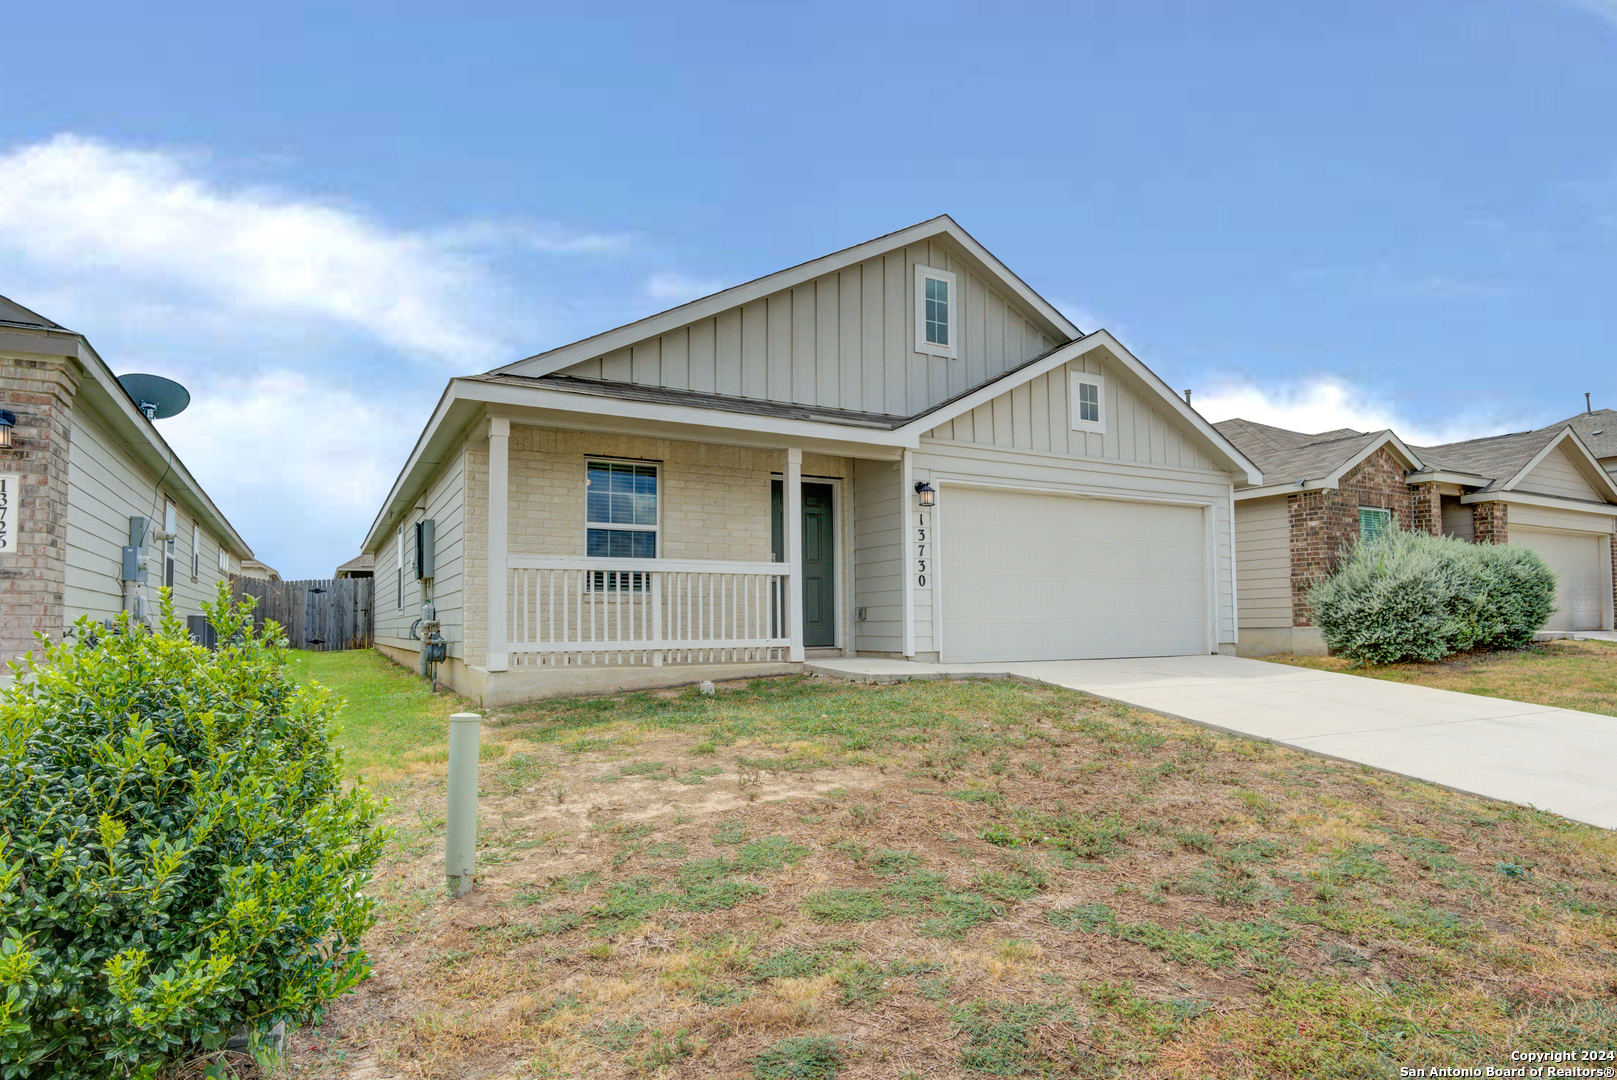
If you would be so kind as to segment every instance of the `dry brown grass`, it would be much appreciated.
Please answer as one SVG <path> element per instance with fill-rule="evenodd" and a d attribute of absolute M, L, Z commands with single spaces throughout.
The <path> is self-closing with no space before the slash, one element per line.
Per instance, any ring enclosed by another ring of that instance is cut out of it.
<path fill-rule="evenodd" d="M 1002 1074 L 1256 1077 L 1397 1075 L 1398 1064 L 1479 1064 L 1514 1050 L 1617 1043 L 1617 848 L 1613 835 L 1541 814 L 1182 724 L 1059 690 L 1008 683 L 938 683 L 874 688 L 807 679 L 724 688 L 715 699 L 669 694 L 536 706 L 491 726 L 500 753 L 485 763 L 479 887 L 458 902 L 442 895 L 441 766 L 428 760 L 391 786 L 397 841 L 375 884 L 383 919 L 367 942 L 377 975 L 291 1043 L 302 1075 L 329 1077 L 750 1076 L 757 1056 L 789 1039 L 824 1036 L 841 1049 L 841 1078 Z"/>
<path fill-rule="evenodd" d="M 1521 650 L 1462 654 L 1434 663 L 1412 663 L 1358 667 L 1339 657 L 1270 657 L 1271 662 L 1421 685 L 1439 689 L 1510 699 L 1608 715 L 1617 715 L 1617 644 L 1599 641 L 1550 641 Z"/>

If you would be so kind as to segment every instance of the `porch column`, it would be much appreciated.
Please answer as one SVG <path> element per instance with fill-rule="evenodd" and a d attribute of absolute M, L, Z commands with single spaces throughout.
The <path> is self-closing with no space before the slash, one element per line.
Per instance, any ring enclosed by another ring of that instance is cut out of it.
<path fill-rule="evenodd" d="M 510 420 L 491 416 L 488 422 L 488 586 L 487 609 L 488 644 L 486 666 L 489 672 L 508 670 L 507 639 L 509 452 Z"/>
<path fill-rule="evenodd" d="M 788 594 L 786 607 L 788 612 L 789 662 L 800 662 L 804 660 L 803 564 L 801 477 L 802 453 L 801 448 L 788 448 L 786 454 L 783 481 L 784 508 L 783 537 L 785 560 L 788 565 Z"/>

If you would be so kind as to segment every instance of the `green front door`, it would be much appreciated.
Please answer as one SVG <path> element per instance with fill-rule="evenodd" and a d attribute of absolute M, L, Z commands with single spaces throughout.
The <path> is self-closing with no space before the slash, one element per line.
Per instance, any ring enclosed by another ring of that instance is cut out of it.
<path fill-rule="evenodd" d="M 803 607 L 805 648 L 830 647 L 836 645 L 835 575 L 835 538 L 832 484 L 802 482 L 803 574 L 801 593 Z M 777 561 L 783 558 L 784 544 L 783 482 L 775 479 L 772 483 L 773 554 Z"/>

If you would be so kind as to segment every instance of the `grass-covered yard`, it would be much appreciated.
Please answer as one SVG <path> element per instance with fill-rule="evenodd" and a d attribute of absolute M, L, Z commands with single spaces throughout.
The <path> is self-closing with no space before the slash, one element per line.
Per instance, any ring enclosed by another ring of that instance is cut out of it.
<path fill-rule="evenodd" d="M 376 976 L 290 1045 L 304 1076 L 544 1076 L 931 1077 L 970 1076 L 1390 1077 L 1403 1065 L 1508 1065 L 1511 1051 L 1617 1048 L 1617 835 L 1528 810 L 1213 732 L 1070 692 L 1009 682 L 932 682 L 873 688 L 798 677 L 694 691 L 544 703 L 495 715 L 485 727 L 479 889 L 452 903 L 442 889 L 445 718 L 465 703 L 428 694 L 414 677 L 371 653 L 302 656 L 303 671 L 349 696 L 340 734 L 350 764 L 389 797 L 397 838 L 374 886 L 383 919 L 368 939 Z"/>
<path fill-rule="evenodd" d="M 1270 657 L 1271 661 L 1320 670 L 1336 672 L 1609 715 L 1617 715 L 1617 644 L 1599 641 L 1550 641 L 1514 651 L 1468 653 L 1437 662 L 1358 666 L 1337 657 Z"/>

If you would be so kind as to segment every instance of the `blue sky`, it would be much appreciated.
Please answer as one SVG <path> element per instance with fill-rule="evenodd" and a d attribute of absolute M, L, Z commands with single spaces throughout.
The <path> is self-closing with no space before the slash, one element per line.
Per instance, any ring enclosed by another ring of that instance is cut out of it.
<path fill-rule="evenodd" d="M 1617 0 L 1453 0 L 1448 3 L 608 5 L 609 18 L 546 14 L 540 5 L 164 5 L 33 5 L 10 12 L 0 134 L 0 292 L 86 333 L 116 371 L 153 371 L 186 381 L 194 404 L 163 431 L 254 549 L 287 577 L 324 576 L 352 554 L 449 375 L 483 370 L 946 211 L 1087 331 L 1104 325 L 1215 421 L 1238 414 L 1306 429 L 1394 426 L 1413 441 L 1472 436 L 1551 422 L 1581 409 L 1583 391 L 1616 408 Z"/>

